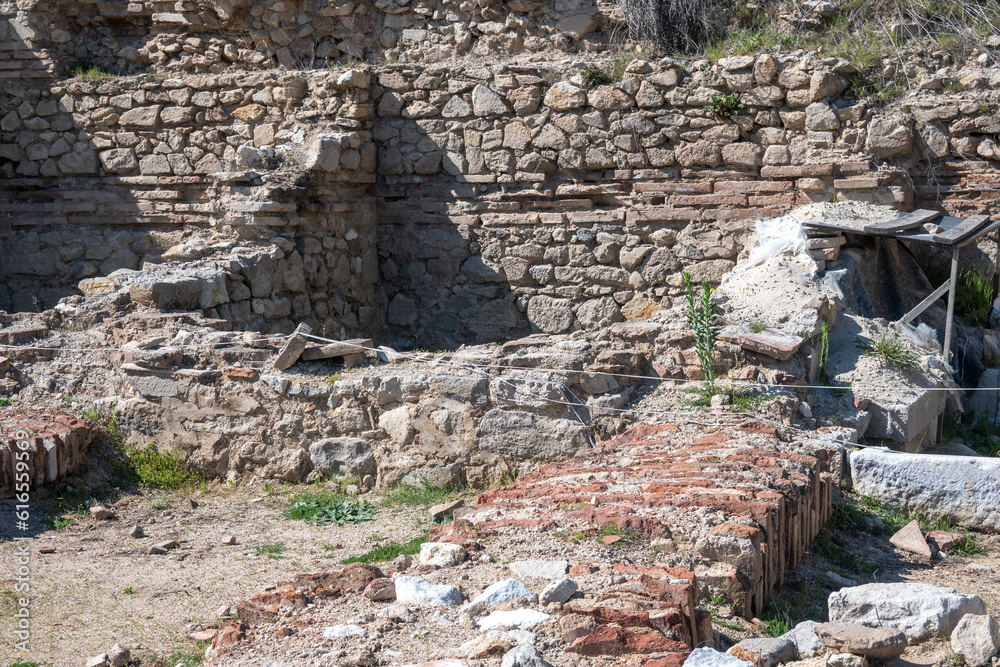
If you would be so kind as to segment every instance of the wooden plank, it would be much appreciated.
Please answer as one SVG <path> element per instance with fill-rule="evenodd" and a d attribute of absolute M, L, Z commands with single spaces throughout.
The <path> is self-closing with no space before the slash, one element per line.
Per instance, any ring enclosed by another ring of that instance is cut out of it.
<path fill-rule="evenodd" d="M 954 227 L 943 232 L 931 235 L 934 242 L 948 244 L 954 243 L 966 235 L 973 233 L 986 224 L 989 220 L 989 216 L 985 215 L 976 215 L 967 218 Z"/>
<path fill-rule="evenodd" d="M 351 339 L 343 342 L 327 344 L 328 345 L 307 347 L 301 354 L 302 359 L 308 361 L 341 357 L 354 354 L 363 354 L 365 350 L 361 348 L 373 348 L 373 343 L 372 339 Z"/>
<path fill-rule="evenodd" d="M 870 225 L 866 225 L 863 229 L 865 233 L 874 234 L 893 234 L 912 229 L 943 215 L 942 213 L 924 209 L 918 209 L 918 210 L 886 222 Z"/>

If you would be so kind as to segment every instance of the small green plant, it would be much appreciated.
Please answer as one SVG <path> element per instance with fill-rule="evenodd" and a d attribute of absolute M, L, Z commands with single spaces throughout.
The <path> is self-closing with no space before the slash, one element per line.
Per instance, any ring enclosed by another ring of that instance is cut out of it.
<path fill-rule="evenodd" d="M 740 100 L 741 95 L 738 91 L 721 95 L 713 96 L 711 104 L 706 105 L 705 109 L 710 113 L 721 119 L 734 118 L 746 109 L 746 104 Z"/>
<path fill-rule="evenodd" d="M 766 321 L 759 319 L 753 319 L 748 325 L 749 330 L 753 333 L 760 333 L 766 329 L 768 325 L 767 325 Z"/>
<path fill-rule="evenodd" d="M 421 545 L 428 541 L 428 532 L 425 531 L 420 535 L 405 543 L 391 542 L 377 547 L 363 554 L 343 559 L 340 564 L 348 564 L 357 562 L 368 563 L 391 561 L 400 555 L 413 555 L 419 553 Z"/>
<path fill-rule="evenodd" d="M 94 405 L 90 405 L 80 410 L 80 415 L 84 418 L 96 424 L 101 421 L 101 411 Z"/>
<path fill-rule="evenodd" d="M 131 586 L 130 586 L 123 588 L 123 594 L 128 595 L 132 595 L 136 593 L 137 592 L 135 588 Z"/>
<path fill-rule="evenodd" d="M 57 531 L 63 530 L 67 528 L 75 523 L 75 519 L 71 517 L 67 517 L 63 518 L 54 518 L 52 521 L 53 529 Z"/>
<path fill-rule="evenodd" d="M 267 555 L 268 558 L 276 560 L 281 559 L 286 547 L 283 541 L 281 541 L 276 543 L 257 546 L 254 553 L 258 556 Z"/>
<path fill-rule="evenodd" d="M 767 636 L 772 637 L 779 637 L 789 632 L 792 628 L 792 624 L 787 614 L 782 613 L 765 621 L 764 631 Z"/>
<path fill-rule="evenodd" d="M 125 468 L 121 471 L 123 475 L 145 487 L 170 490 L 181 488 L 193 482 L 199 478 L 186 469 L 177 453 L 168 449 L 160 450 L 151 442 L 144 447 L 125 445 L 121 447 Z M 117 425 L 113 431 L 117 434 Z M 106 424 L 110 418 L 105 418 Z"/>
<path fill-rule="evenodd" d="M 640 534 L 633 530 L 609 523 L 601 527 L 597 532 L 594 539 L 598 542 L 602 542 L 605 537 L 614 536 L 620 537 L 621 539 L 610 544 L 610 546 L 618 548 L 624 546 L 626 542 L 636 540 Z"/>
<path fill-rule="evenodd" d="M 170 500 L 164 496 L 160 496 L 150 501 L 148 506 L 150 510 L 156 511 L 160 511 L 168 509 L 171 505 Z"/>
<path fill-rule="evenodd" d="M 114 73 L 97 66 L 84 63 L 80 63 L 70 69 L 70 78 L 85 78 L 93 82 L 97 82 L 116 77 L 118 75 Z"/>
<path fill-rule="evenodd" d="M 701 285 L 702 292 L 700 297 L 696 296 L 695 287 L 688 272 L 683 272 L 683 278 L 686 286 L 688 306 L 688 318 L 694 334 L 695 345 L 704 379 L 710 390 L 714 388 L 715 373 L 714 368 L 714 361 L 715 343 L 721 329 L 720 319 L 716 311 L 716 305 L 713 292 L 707 282 L 703 281 Z"/>
<path fill-rule="evenodd" d="M 584 84 L 588 88 L 592 88 L 601 85 L 610 84 L 612 80 L 608 72 L 596 64 L 589 64 L 584 66 L 581 74 Z"/>
<path fill-rule="evenodd" d="M 731 396 L 733 405 L 738 412 L 754 412 L 766 403 L 776 398 L 774 394 L 761 393 L 758 389 L 750 387 L 739 387 L 734 389 Z"/>
<path fill-rule="evenodd" d="M 863 352 L 863 356 L 875 357 L 885 363 L 903 370 L 917 368 L 919 358 L 916 353 L 912 351 L 907 343 L 901 338 L 889 335 L 883 335 L 872 341 L 865 341 L 858 339 L 857 344 Z"/>
<path fill-rule="evenodd" d="M 986 113 L 990 112 L 993 108 L 989 105 L 984 103 L 979 103 L 977 106 L 977 110 L 981 113 Z"/>
<path fill-rule="evenodd" d="M 174 649 L 166 659 L 153 661 L 146 664 L 162 664 L 172 667 L 198 667 L 203 664 L 205 650 L 209 647 L 209 642 L 197 642 L 195 649 Z M 153 617 L 147 617 L 148 620 Z"/>
<path fill-rule="evenodd" d="M 339 526 L 348 523 L 355 523 L 374 520 L 374 507 L 365 501 L 357 501 L 341 495 L 333 493 L 325 489 L 311 491 L 304 491 L 292 497 L 284 514 L 291 519 L 305 520 L 315 525 L 324 526 L 335 524 Z"/>
<path fill-rule="evenodd" d="M 399 484 L 384 498 L 384 504 L 388 506 L 429 506 L 441 503 L 455 498 L 462 493 L 458 489 L 448 486 L 443 487 L 427 484 L 421 485 Z"/>
<path fill-rule="evenodd" d="M 716 606 L 723 606 L 728 604 L 728 600 L 724 595 L 718 594 L 714 594 L 709 596 L 709 602 Z"/>
<path fill-rule="evenodd" d="M 17 403 L 17 397 L 0 397 L 0 408 L 4 407 L 8 407 Z"/>
<path fill-rule="evenodd" d="M 988 326 L 994 297 L 993 280 L 993 274 L 970 267 L 959 273 L 956 297 L 955 309 L 968 326 Z"/>
<path fill-rule="evenodd" d="M 943 89 L 950 92 L 957 92 L 964 91 L 966 87 L 960 80 L 952 78 L 948 78 L 943 81 Z"/>

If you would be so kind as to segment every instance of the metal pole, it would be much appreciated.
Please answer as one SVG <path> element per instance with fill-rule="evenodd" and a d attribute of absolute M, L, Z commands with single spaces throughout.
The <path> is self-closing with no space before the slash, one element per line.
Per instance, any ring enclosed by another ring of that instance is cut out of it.
<path fill-rule="evenodd" d="M 954 312 L 957 288 L 957 279 L 960 249 L 957 245 L 953 249 L 952 255 L 950 284 L 945 333 L 943 355 L 945 362 L 950 364 L 951 354 L 951 342 Z"/>

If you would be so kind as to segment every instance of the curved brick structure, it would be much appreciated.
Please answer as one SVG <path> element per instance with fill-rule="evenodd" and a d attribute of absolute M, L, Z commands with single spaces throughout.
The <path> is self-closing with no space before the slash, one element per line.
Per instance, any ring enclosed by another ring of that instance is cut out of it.
<path fill-rule="evenodd" d="M 0 498 L 15 491 L 15 458 L 17 452 L 28 451 L 27 463 L 32 489 L 75 472 L 79 466 L 88 447 L 96 435 L 96 428 L 87 422 L 69 413 L 28 410 L 8 410 L 0 413 Z M 23 442 L 28 442 L 28 449 L 24 450 L 19 444 Z"/>

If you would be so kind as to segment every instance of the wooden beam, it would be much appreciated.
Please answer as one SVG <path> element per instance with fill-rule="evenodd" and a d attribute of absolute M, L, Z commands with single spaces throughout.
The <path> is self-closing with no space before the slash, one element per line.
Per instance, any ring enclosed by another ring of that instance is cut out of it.
<path fill-rule="evenodd" d="M 341 357 L 354 354 L 363 354 L 366 350 L 362 348 L 374 348 L 372 339 L 351 339 L 346 341 L 319 346 L 307 347 L 301 354 L 302 359 L 308 361 Z"/>
<path fill-rule="evenodd" d="M 954 227 L 941 233 L 931 235 L 933 241 L 938 243 L 951 244 L 968 234 L 974 233 L 989 221 L 989 216 L 985 215 L 976 215 L 965 219 Z"/>
<path fill-rule="evenodd" d="M 865 233 L 872 234 L 893 234 L 912 229 L 943 215 L 942 213 L 924 209 L 918 209 L 918 210 L 886 222 L 870 225 L 866 225 L 863 229 Z"/>

